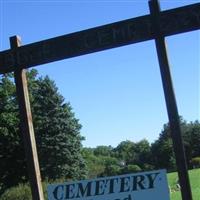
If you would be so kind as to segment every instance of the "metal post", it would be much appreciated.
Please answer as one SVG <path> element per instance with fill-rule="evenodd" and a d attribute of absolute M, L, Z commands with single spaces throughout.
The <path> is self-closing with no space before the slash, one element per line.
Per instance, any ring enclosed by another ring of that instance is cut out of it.
<path fill-rule="evenodd" d="M 15 66 L 16 68 L 14 72 L 15 77 L 16 89 L 19 106 L 21 129 L 24 141 L 24 145 L 26 156 L 27 163 L 30 182 L 31 185 L 32 197 L 33 200 L 44 200 L 40 172 L 38 159 L 36 145 L 33 127 L 31 111 L 29 99 L 28 89 L 27 86 L 26 73 L 24 69 L 20 69 L 20 66 Z M 10 38 L 10 44 L 12 49 L 19 47 L 21 42 L 19 36 L 15 36 Z"/>
<path fill-rule="evenodd" d="M 192 200 L 192 197 L 190 183 L 187 168 L 187 166 L 185 154 L 183 143 L 180 126 L 180 121 L 176 102 L 170 70 L 165 42 L 165 38 L 163 37 L 161 32 L 160 29 L 160 6 L 158 0 L 150 0 L 149 3 L 150 10 L 152 18 L 153 29 L 155 41 L 157 52 L 159 62 L 162 81 L 165 97 L 169 120 L 171 132 L 171 136 L 173 141 L 173 146 L 175 154 L 178 172 L 179 179 L 181 188 L 182 199 L 185 200 Z"/>

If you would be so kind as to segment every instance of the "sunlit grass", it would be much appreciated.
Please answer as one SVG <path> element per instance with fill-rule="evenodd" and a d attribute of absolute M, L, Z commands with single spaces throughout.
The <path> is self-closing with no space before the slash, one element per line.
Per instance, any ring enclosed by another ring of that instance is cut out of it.
<path fill-rule="evenodd" d="M 193 196 L 193 200 L 199 200 L 200 198 L 200 169 L 193 169 L 195 170 L 190 170 L 189 173 L 190 180 L 192 191 Z M 171 190 L 171 195 L 170 193 L 171 199 L 172 200 L 181 200 L 181 194 L 179 190 L 178 190 L 176 186 L 178 178 L 177 172 L 173 172 L 175 173 L 169 173 L 168 176 L 168 182 L 170 186 Z"/>

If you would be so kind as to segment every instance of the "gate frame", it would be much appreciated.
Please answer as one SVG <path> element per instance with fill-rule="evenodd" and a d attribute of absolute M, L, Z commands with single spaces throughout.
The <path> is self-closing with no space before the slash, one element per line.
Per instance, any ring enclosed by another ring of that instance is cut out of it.
<path fill-rule="evenodd" d="M 107 40 L 109 27 L 117 27 L 129 22 L 124 21 L 106 25 L 88 30 L 70 34 L 63 37 L 59 37 L 40 42 L 37 42 L 30 45 L 21 46 L 21 39 L 17 36 L 10 37 L 10 43 L 11 49 L 0 53 L 0 67 L 2 65 L 9 68 L 5 69 L 0 69 L 0 74 L 3 73 L 14 72 L 14 75 L 18 100 L 20 116 L 21 131 L 23 132 L 24 145 L 25 149 L 29 176 L 29 180 L 31 184 L 32 198 L 35 200 L 44 200 L 38 157 L 32 120 L 31 109 L 29 99 L 25 69 L 37 65 L 86 54 L 126 45 L 147 40 L 154 39 L 159 63 L 161 76 L 168 116 L 176 161 L 181 190 L 182 200 L 192 200 L 191 188 L 188 173 L 188 169 L 185 154 L 181 130 L 180 126 L 180 122 L 172 80 L 165 42 L 165 36 L 172 35 L 179 33 L 200 29 L 200 14 L 196 18 L 196 23 L 192 24 L 192 23 L 185 27 L 177 28 L 171 32 L 167 30 L 170 33 L 164 34 L 161 26 L 162 22 L 162 14 L 167 12 L 161 12 L 159 0 L 149 0 L 150 16 L 143 16 L 134 19 L 137 26 L 138 21 L 147 22 L 150 18 L 150 24 L 144 25 L 144 30 L 151 25 L 152 26 L 148 31 L 148 38 L 146 34 L 143 39 L 136 37 L 136 41 L 130 41 L 125 38 L 124 41 L 114 41 L 114 35 L 112 39 L 114 44 L 110 44 Z M 90 46 L 91 41 L 87 41 L 87 38 L 85 39 L 84 44 L 86 46 L 79 46 L 79 42 L 83 42 L 81 37 L 87 37 L 86 33 L 90 34 L 94 37 L 97 29 L 101 31 L 103 30 L 104 37 L 109 44 L 96 45 L 96 41 L 92 43 L 92 47 Z M 20 55 L 23 58 L 27 56 L 31 57 L 28 48 L 33 48 L 38 55 L 37 49 L 44 56 L 43 61 L 41 57 L 38 62 L 38 63 L 33 60 L 29 60 L 24 63 L 20 61 Z M 62 39 L 73 43 L 79 36 L 81 39 L 75 42 L 74 50 L 69 49 L 68 56 L 61 43 L 60 45 Z M 49 54 L 48 47 L 46 50 L 46 43 L 52 45 L 57 45 L 62 51 L 57 55 L 53 55 Z M 193 9 L 200 13 L 200 2 L 193 6 L 183 7 L 183 9 Z M 126 31 L 119 29 L 122 33 L 123 37 Z M 176 14 L 178 9 L 171 10 Z M 23 52 L 23 47 L 26 51 Z M 186 15 L 186 10 L 184 14 Z"/>

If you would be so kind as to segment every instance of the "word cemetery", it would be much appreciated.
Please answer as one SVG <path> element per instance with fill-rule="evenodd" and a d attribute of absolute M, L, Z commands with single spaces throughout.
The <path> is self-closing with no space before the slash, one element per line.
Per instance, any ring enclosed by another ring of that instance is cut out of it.
<path fill-rule="evenodd" d="M 67 200 L 71 199 L 76 200 L 137 200 L 156 199 L 169 200 L 169 193 L 166 178 L 166 170 L 159 170 L 161 171 L 143 172 L 145 173 L 130 174 L 119 176 L 101 178 L 93 180 L 85 180 L 76 182 L 68 183 L 53 185 L 48 185 L 48 194 L 49 200 Z"/>

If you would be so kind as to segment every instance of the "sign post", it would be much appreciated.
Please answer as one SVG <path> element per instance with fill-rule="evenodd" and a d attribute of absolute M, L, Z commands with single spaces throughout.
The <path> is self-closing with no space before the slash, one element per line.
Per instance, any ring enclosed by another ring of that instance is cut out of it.
<path fill-rule="evenodd" d="M 173 88 L 173 85 L 171 76 L 170 69 L 164 37 L 160 29 L 160 8 L 158 0 L 150 0 L 149 3 L 150 11 L 152 16 L 152 20 L 154 31 L 154 35 L 157 52 L 159 64 L 160 66 L 160 70 L 162 81 L 165 97 L 166 104 L 167 108 L 170 127 L 171 131 L 171 134 L 176 161 L 178 172 L 179 180 L 181 188 L 182 194 L 182 199 L 185 200 L 192 200 L 192 196 L 187 166 L 185 154 L 180 125 L 180 122 L 176 100 Z"/>
<path fill-rule="evenodd" d="M 31 186 L 32 198 L 35 200 L 44 200 L 40 172 L 36 145 L 34 131 L 33 127 L 31 109 L 29 99 L 28 89 L 27 85 L 26 74 L 25 69 L 20 69 L 19 66 L 16 66 L 14 73 L 16 88 L 17 95 L 19 107 L 20 117 L 20 126 L 23 137 L 24 143 L 24 147 L 26 156 L 28 171 Z M 15 36 L 10 38 L 10 44 L 12 49 L 19 47 L 21 42 L 19 37 Z"/>

